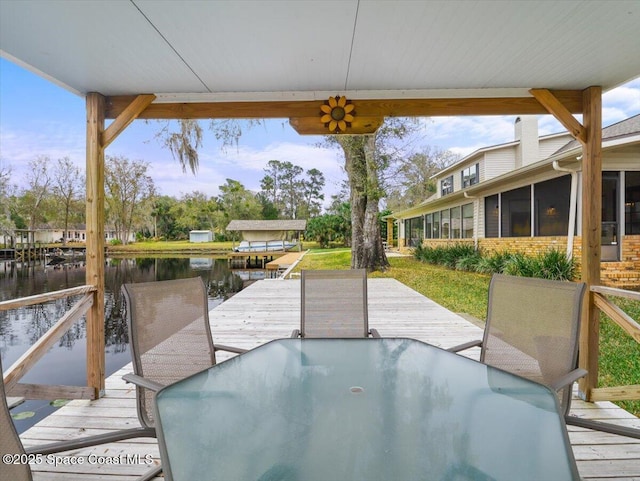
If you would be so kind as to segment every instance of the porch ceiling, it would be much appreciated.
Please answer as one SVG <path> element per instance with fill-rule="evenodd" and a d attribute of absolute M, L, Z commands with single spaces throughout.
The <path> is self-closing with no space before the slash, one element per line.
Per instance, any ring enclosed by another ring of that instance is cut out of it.
<path fill-rule="evenodd" d="M 170 1 L 134 0 L 126 1 L 4 0 L 0 2 L 0 47 L 2 55 L 80 95 L 95 91 L 107 96 L 153 93 L 159 97 L 155 102 L 287 100 L 315 100 L 339 93 L 354 98 L 426 98 L 509 97 L 530 96 L 528 88 L 580 90 L 593 85 L 601 85 L 605 91 L 640 75 L 640 1 L 497 2 L 399 1 L 344 0 L 340 1 Z"/>

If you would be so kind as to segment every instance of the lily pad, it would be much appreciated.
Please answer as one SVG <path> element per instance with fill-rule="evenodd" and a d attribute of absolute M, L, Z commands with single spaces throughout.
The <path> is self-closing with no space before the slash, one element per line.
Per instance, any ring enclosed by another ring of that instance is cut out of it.
<path fill-rule="evenodd" d="M 14 420 L 22 420 L 30 418 L 36 415 L 34 411 L 24 411 L 22 412 L 16 413 L 12 413 L 11 416 Z"/>
<path fill-rule="evenodd" d="M 54 407 L 61 407 L 65 405 L 70 401 L 66 399 L 57 399 L 50 402 L 50 405 Z"/>

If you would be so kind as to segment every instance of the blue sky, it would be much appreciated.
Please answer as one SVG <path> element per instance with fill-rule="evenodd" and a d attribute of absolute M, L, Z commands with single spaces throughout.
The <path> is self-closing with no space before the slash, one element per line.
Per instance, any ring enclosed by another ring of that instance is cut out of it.
<path fill-rule="evenodd" d="M 207 128 L 200 155 L 200 167 L 197 174 L 183 173 L 169 151 L 163 148 L 154 137 L 161 125 L 155 122 L 136 121 L 107 148 L 106 155 L 122 155 L 134 160 L 142 160 L 151 163 L 150 173 L 160 194 L 176 196 L 198 190 L 210 195 L 217 195 L 219 186 L 228 178 L 240 181 L 249 189 L 257 191 L 268 160 L 289 161 L 306 169 L 317 168 L 325 173 L 327 197 L 338 190 L 341 181 L 345 176 L 341 168 L 342 160 L 338 151 L 317 147 L 322 137 L 298 135 L 286 124 L 286 120 L 274 120 L 245 132 L 238 147 L 223 149 Z M 4 59 L 0 59 L 0 166 L 12 168 L 12 181 L 22 187 L 27 163 L 41 154 L 54 160 L 67 156 L 84 170 L 85 154 L 85 100 Z M 462 156 L 481 148 L 513 140 L 513 124 L 515 117 L 493 116 L 489 117 L 439 117 L 422 119 L 423 129 L 413 146 L 432 146 L 448 149 Z M 640 78 L 606 93 L 603 97 L 603 125 L 606 126 L 640 113 Z M 564 129 L 550 116 L 539 116 L 539 135 L 558 132 Z"/>

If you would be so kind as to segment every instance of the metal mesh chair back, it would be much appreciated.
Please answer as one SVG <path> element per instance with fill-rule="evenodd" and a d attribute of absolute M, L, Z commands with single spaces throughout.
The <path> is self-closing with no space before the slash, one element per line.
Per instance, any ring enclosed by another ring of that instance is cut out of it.
<path fill-rule="evenodd" d="M 308 338 L 357 338 L 368 337 L 369 331 L 368 327 L 367 278 L 365 269 L 354 269 L 350 270 L 316 270 L 302 271 L 301 278 L 301 337 Z"/>
<path fill-rule="evenodd" d="M 128 322 L 134 369 L 134 373 L 145 378 L 165 385 L 170 384 L 209 367 L 215 364 L 215 353 L 209 324 L 207 295 L 205 287 L 200 277 L 194 278 L 123 285 L 122 289 L 126 301 Z M 142 426 L 153 426 L 153 391 L 137 386 L 138 415 Z"/>
<path fill-rule="evenodd" d="M 8 454 L 14 455 L 25 454 L 25 451 L 18 434 L 13 423 L 7 403 L 5 390 L 4 381 L 0 383 L 0 454 L 3 457 Z M 17 481 L 32 481 L 32 476 L 29 464 L 20 462 L 15 464 L 6 461 L 0 461 L 0 471 L 2 479 Z M 0 373 L 2 373 L 2 365 L 0 361 Z"/>
<path fill-rule="evenodd" d="M 487 319 L 481 355 L 481 361 L 485 363 L 544 384 L 549 384 L 577 367 L 578 337 L 581 309 L 585 287 L 585 283 L 579 283 L 499 275 L 494 275 L 490 283 Z M 559 392 L 559 400 L 564 413 L 568 412 L 571 399 L 571 385 Z"/>

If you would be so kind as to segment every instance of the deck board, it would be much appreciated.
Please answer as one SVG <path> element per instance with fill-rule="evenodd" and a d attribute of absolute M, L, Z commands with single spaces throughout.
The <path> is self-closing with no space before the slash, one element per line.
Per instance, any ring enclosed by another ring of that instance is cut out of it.
<path fill-rule="evenodd" d="M 215 342 L 247 348 L 252 348 L 276 338 L 289 337 L 293 329 L 299 327 L 299 280 L 264 280 L 255 283 L 211 311 L 210 320 Z M 481 337 L 482 329 L 393 279 L 369 279 L 369 326 L 378 330 L 382 336 L 415 338 L 445 348 Z M 76 400 L 61 408 L 22 435 L 23 442 L 27 446 L 101 433 L 112 430 L 139 426 L 135 406 L 135 389 L 121 380 L 122 375 L 132 370 L 129 364 L 107 379 L 105 396 L 97 401 Z M 631 439 L 569 426 L 569 434 L 582 478 L 591 481 L 640 481 L 640 440 Z M 118 465 L 88 464 L 72 467 L 61 466 L 55 467 L 44 463 L 33 467 L 35 481 L 84 480 L 124 481 L 133 480 L 149 468 L 145 463 L 125 463 Z M 587 403 L 576 399 L 572 405 L 572 413 L 578 416 L 640 427 L 640 420 L 609 402 Z M 143 456 L 150 453 L 158 461 L 158 448 L 154 439 L 138 439 L 74 451 L 68 454 L 85 456 L 88 461 L 89 454 L 113 456 L 124 454 Z M 217 355 L 218 363 L 232 355 L 218 351 Z M 467 351 L 468 357 L 479 357 L 479 348 Z"/>

